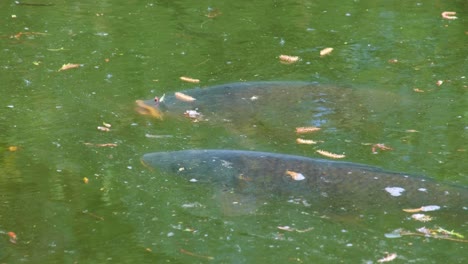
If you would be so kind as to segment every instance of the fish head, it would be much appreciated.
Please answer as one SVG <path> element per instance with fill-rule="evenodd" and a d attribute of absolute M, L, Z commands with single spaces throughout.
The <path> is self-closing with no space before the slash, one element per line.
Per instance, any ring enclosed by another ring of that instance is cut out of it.
<path fill-rule="evenodd" d="M 167 108 L 164 102 L 157 101 L 153 100 L 136 100 L 136 110 L 139 114 L 146 115 L 162 120 L 164 116 L 164 112 L 166 112 Z"/>

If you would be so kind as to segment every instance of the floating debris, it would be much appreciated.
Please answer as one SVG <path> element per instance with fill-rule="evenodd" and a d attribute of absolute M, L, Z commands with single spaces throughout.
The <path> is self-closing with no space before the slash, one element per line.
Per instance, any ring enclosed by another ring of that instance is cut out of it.
<path fill-rule="evenodd" d="M 316 127 L 296 127 L 296 133 L 301 134 L 314 132 L 317 131 L 318 131 L 322 128 Z"/>
<path fill-rule="evenodd" d="M 18 149 L 18 147 L 16 146 L 9 146 L 8 149 L 10 152 L 16 152 Z"/>
<path fill-rule="evenodd" d="M 150 138 L 171 138 L 174 136 L 172 135 L 155 135 L 146 133 L 145 136 L 145 137 Z"/>
<path fill-rule="evenodd" d="M 317 144 L 317 141 L 304 139 L 298 138 L 296 140 L 297 145 L 298 144 L 309 144 L 307 145 Z"/>
<path fill-rule="evenodd" d="M 385 257 L 382 258 L 376 261 L 379 263 L 388 262 L 394 260 L 397 256 L 397 254 L 395 253 L 389 253 L 387 252 Z"/>
<path fill-rule="evenodd" d="M 71 69 L 76 68 L 78 68 L 82 65 L 78 64 L 67 63 L 67 64 L 62 65 L 62 67 L 57 71 L 62 71 Z"/>
<path fill-rule="evenodd" d="M 288 170 L 286 170 L 286 174 L 292 178 L 293 180 L 300 181 L 305 179 L 305 176 L 301 173 L 296 172 Z"/>
<path fill-rule="evenodd" d="M 394 150 L 390 147 L 388 147 L 381 143 L 376 143 L 378 144 L 374 144 L 372 147 L 372 152 L 373 154 L 377 154 L 377 153 L 376 149 L 385 150 Z"/>
<path fill-rule="evenodd" d="M 287 64 L 291 64 L 296 62 L 299 61 L 300 58 L 297 56 L 281 55 L 280 54 L 279 58 L 282 63 Z"/>
<path fill-rule="evenodd" d="M 445 11 L 441 13 L 442 18 L 449 20 L 454 20 L 458 18 L 459 17 L 454 16 L 456 15 L 456 12 L 452 11 Z"/>
<path fill-rule="evenodd" d="M 192 102 L 196 100 L 195 98 L 186 94 L 180 92 L 176 92 L 175 94 L 175 98 L 181 101 L 188 102 Z"/>
<path fill-rule="evenodd" d="M 324 156 L 336 159 L 345 158 L 345 155 L 341 154 L 337 154 L 322 150 L 317 150 L 316 152 Z"/>
<path fill-rule="evenodd" d="M 432 220 L 432 217 L 428 215 L 422 214 L 415 214 L 411 215 L 411 218 L 417 221 L 426 222 L 428 222 Z"/>
<path fill-rule="evenodd" d="M 103 126 L 98 126 L 97 129 L 101 131 L 108 132 L 110 131 L 110 128 Z"/>
<path fill-rule="evenodd" d="M 191 78 L 189 77 L 182 76 L 181 75 L 180 80 L 191 83 L 198 83 L 201 81 L 198 79 Z"/>
<path fill-rule="evenodd" d="M 119 146 L 115 143 L 99 143 L 97 144 L 88 142 L 84 142 L 85 145 L 89 146 L 104 147 L 114 147 Z"/>
<path fill-rule="evenodd" d="M 209 260 L 213 260 L 215 258 L 211 256 L 200 255 L 186 250 L 181 248 L 180 251 L 181 253 L 191 256 L 195 257 Z"/>
<path fill-rule="evenodd" d="M 188 117 L 192 119 L 198 119 L 202 116 L 200 112 L 198 112 L 195 110 L 187 110 L 184 112 L 184 116 Z"/>
<path fill-rule="evenodd" d="M 83 180 L 84 183 L 87 184 L 89 183 L 89 179 L 86 177 L 84 177 Z"/>
<path fill-rule="evenodd" d="M 315 228 L 311 227 L 304 229 L 299 229 L 293 228 L 289 226 L 278 226 L 277 228 L 281 230 L 291 232 L 295 231 L 299 233 L 309 232 L 310 231 L 314 229 Z"/>
<path fill-rule="evenodd" d="M 445 229 L 441 227 L 437 227 L 433 229 L 424 227 L 422 227 L 415 230 L 419 233 L 416 233 L 399 228 L 395 230 L 388 234 L 385 234 L 385 237 L 390 238 L 398 238 L 402 236 L 420 236 L 438 239 L 442 239 L 447 240 L 458 242 L 468 243 L 468 240 L 465 240 L 463 235 L 453 230 L 451 231 Z"/>
<path fill-rule="evenodd" d="M 437 86 L 441 86 L 444 82 L 443 80 L 438 80 L 436 83 Z"/>
<path fill-rule="evenodd" d="M 326 47 L 328 48 L 325 48 L 320 51 L 320 55 L 321 57 L 331 54 L 331 53 L 334 49 L 330 47 Z"/>
<path fill-rule="evenodd" d="M 208 8 L 208 13 L 204 15 L 209 18 L 214 18 L 222 14 L 222 13 L 219 9 L 215 8 Z"/>
<path fill-rule="evenodd" d="M 392 196 L 398 197 L 396 196 L 401 196 L 402 194 L 405 190 L 404 188 L 398 187 L 386 187 L 385 190 L 386 191 Z"/>
<path fill-rule="evenodd" d="M 441 207 L 437 205 L 430 205 L 426 206 L 423 206 L 419 208 L 411 209 L 403 209 L 403 211 L 410 213 L 423 212 L 436 211 L 440 209 Z"/>

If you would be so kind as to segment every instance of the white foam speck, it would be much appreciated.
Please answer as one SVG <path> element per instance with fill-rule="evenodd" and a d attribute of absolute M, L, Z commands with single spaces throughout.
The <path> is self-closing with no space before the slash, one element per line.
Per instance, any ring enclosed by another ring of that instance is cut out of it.
<path fill-rule="evenodd" d="M 404 188 L 398 187 L 386 187 L 385 190 L 386 191 L 389 193 L 391 194 L 389 195 L 396 196 L 401 196 L 402 192 L 406 191 L 405 190 Z"/>

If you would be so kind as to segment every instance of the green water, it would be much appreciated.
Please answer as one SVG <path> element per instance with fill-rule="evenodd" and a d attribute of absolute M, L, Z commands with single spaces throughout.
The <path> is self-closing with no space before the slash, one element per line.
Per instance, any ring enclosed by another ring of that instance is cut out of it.
<path fill-rule="evenodd" d="M 181 75 L 200 79 L 202 87 L 239 81 L 282 80 L 311 81 L 327 85 L 346 86 L 369 94 L 355 105 L 375 99 L 384 106 L 395 97 L 377 96 L 389 92 L 400 99 L 398 105 L 392 105 L 393 116 L 384 110 L 367 113 L 361 120 L 374 120 L 374 127 L 362 127 L 358 117 L 348 124 L 349 136 L 337 136 L 331 131 L 322 135 L 326 151 L 346 154 L 345 160 L 429 176 L 438 180 L 467 185 L 467 113 L 468 61 L 466 1 L 258 1 L 61 1 L 30 1 L 24 3 L 54 4 L 50 6 L 16 5 L 13 0 L 0 2 L 0 145 L 3 149 L 0 164 L 0 232 L 16 232 L 18 239 L 14 245 L 5 234 L 0 237 L 0 262 L 5 263 L 286 263 L 374 263 L 388 252 L 397 252 L 399 262 L 428 263 L 462 263 L 466 256 L 466 243 L 417 237 L 385 238 L 384 234 L 401 227 L 411 229 L 438 224 L 468 236 L 466 222 L 419 223 L 411 220 L 379 215 L 356 216 L 333 212 L 316 211 L 299 201 L 288 201 L 274 196 L 254 213 L 234 215 L 226 214 L 215 190 L 207 186 L 190 185 L 185 180 L 164 177 L 141 166 L 140 157 L 146 152 L 199 148 L 248 148 L 318 157 L 315 146 L 297 146 L 293 134 L 290 144 L 279 144 L 265 132 L 249 141 L 213 124 L 170 121 L 160 122 L 134 112 L 134 101 L 198 86 L 178 80 Z M 288 65 L 278 62 L 279 54 L 301 56 L 300 62 Z M 366 143 L 382 143 L 394 149 L 373 154 Z M 277 227 L 286 225 L 311 230 L 303 233 L 282 231 Z M 458 20 L 443 20 L 440 15 L 442 11 L 457 11 Z M 82 64 L 79 68 L 57 71 L 66 63 Z M 321 58 L 318 52 L 327 47 L 334 47 L 332 54 Z M 104 122 L 112 124 L 109 133 L 96 130 Z M 116 147 L 99 147 L 85 144 L 115 143 Z M 19 146 L 16 152 L 8 151 L 8 146 Z M 151 139 L 146 134 L 167 136 Z"/>

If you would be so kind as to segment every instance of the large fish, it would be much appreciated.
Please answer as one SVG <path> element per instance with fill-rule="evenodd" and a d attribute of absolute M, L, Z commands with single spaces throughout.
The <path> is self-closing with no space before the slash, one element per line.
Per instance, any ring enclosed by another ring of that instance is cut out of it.
<path fill-rule="evenodd" d="M 246 133 L 255 132 L 268 133 L 272 131 L 290 130 L 295 127 L 304 126 L 324 126 L 333 132 L 338 128 L 346 127 L 356 129 L 362 127 L 368 130 L 374 127 L 381 127 L 381 122 L 385 119 L 384 115 L 392 115 L 395 110 L 400 109 L 393 104 L 399 104 L 399 99 L 387 92 L 353 89 L 306 82 L 246 82 L 226 84 L 205 88 L 191 89 L 164 96 L 161 101 L 149 100 L 137 100 L 137 111 L 142 114 L 150 115 L 159 119 L 182 118 L 189 118 L 206 121 L 231 127 Z M 375 118 L 376 113 L 382 114 Z"/>
<path fill-rule="evenodd" d="M 385 211 L 390 210 L 398 210 L 435 205 L 429 209 L 448 210 L 452 213 L 466 215 L 468 211 L 468 190 L 462 187 L 439 183 L 428 178 L 407 175 L 402 173 L 388 172 L 378 168 L 354 163 L 323 160 L 299 156 L 250 151 L 234 150 L 184 150 L 182 151 L 149 153 L 142 157 L 143 164 L 169 175 L 180 175 L 195 182 L 209 182 L 220 189 L 230 190 L 242 195 L 305 197 L 312 203 L 324 207 L 342 208 L 347 211 L 373 209 Z"/>

